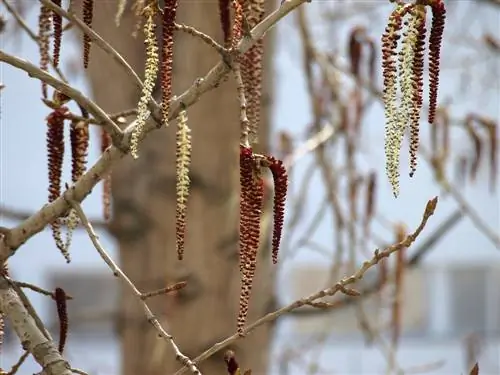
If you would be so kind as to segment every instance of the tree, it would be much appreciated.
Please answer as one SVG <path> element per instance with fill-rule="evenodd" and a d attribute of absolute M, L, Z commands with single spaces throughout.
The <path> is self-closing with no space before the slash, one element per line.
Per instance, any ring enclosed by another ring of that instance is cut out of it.
<path fill-rule="evenodd" d="M 53 99 L 44 100 L 53 109 L 48 126 L 58 130 L 64 121 L 71 120 L 76 132 L 90 122 L 101 124 L 105 141 L 113 144 L 89 172 L 74 177 L 72 186 L 61 194 L 52 180 L 51 203 L 14 228 L 2 230 L 0 260 L 6 260 L 25 241 L 51 223 L 54 233 L 80 219 L 101 256 L 125 285 L 119 326 L 124 342 L 124 372 L 150 374 L 176 370 L 174 358 L 144 325 L 149 321 L 176 352 L 175 359 L 193 372 L 220 373 L 223 358 L 214 355 L 231 344 L 241 364 L 260 374 L 266 366 L 271 322 L 286 313 L 306 311 L 298 308 L 332 309 L 349 303 L 356 296 L 373 294 L 386 286 L 387 279 L 380 277 L 373 285 L 351 288 L 371 269 L 380 264 L 380 275 L 388 274 L 385 258 L 397 254 L 394 275 L 397 297 L 393 305 L 392 340 L 396 346 L 400 329 L 401 282 L 406 267 L 415 265 L 425 248 L 409 259 L 406 251 L 419 235 L 436 208 L 437 198 L 428 200 L 420 226 L 411 234 L 398 224 L 395 244 L 373 252 L 357 271 L 356 246 L 365 247 L 371 237 L 370 224 L 375 216 L 376 174 L 358 169 L 356 159 L 360 153 L 360 123 L 365 107 L 365 92 L 382 99 L 386 107 L 394 105 L 392 64 L 394 35 L 401 32 L 400 17 L 411 15 L 415 33 L 422 37 L 422 10 L 428 8 L 443 20 L 443 2 L 436 0 L 396 6 L 384 37 L 385 98 L 375 82 L 375 43 L 362 28 L 354 28 L 350 36 L 350 67 L 345 72 L 353 77 L 356 85 L 342 92 L 330 70 L 339 68 L 336 59 L 316 46 L 302 8 L 297 11 L 297 24 L 303 48 L 303 63 L 313 115 L 305 150 L 314 156 L 327 194 L 325 207 L 331 208 L 336 238 L 335 270 L 327 288 L 265 315 L 272 302 L 270 269 L 265 260 L 272 253 L 275 261 L 279 245 L 287 181 L 283 166 L 291 173 L 301 150 L 290 147 L 290 134 L 282 134 L 283 163 L 269 153 L 267 120 L 259 128 L 259 148 L 250 149 L 259 123 L 257 111 L 259 85 L 254 82 L 254 65 L 260 57 L 257 40 L 276 22 L 303 1 L 288 0 L 266 20 L 242 11 L 242 3 L 233 0 L 233 36 L 243 35 L 242 41 L 231 45 L 241 52 L 247 52 L 243 57 L 230 51 L 231 38 L 224 38 L 224 49 L 206 35 L 218 35 L 220 27 L 228 35 L 227 13 L 222 12 L 221 23 L 211 4 L 202 3 L 178 9 L 177 20 L 197 29 L 177 24 L 173 70 L 163 55 L 160 72 L 161 106 L 149 99 L 156 64 L 147 64 L 143 91 L 129 68 L 125 74 L 108 63 L 110 53 L 117 61 L 122 58 L 89 29 L 94 14 L 93 27 L 137 72 L 144 69 L 142 38 L 128 37 L 139 18 L 145 23 L 147 59 L 154 59 L 155 47 L 151 41 L 156 5 L 138 1 L 138 16 L 128 9 L 122 15 L 120 29 L 111 24 L 116 12 L 109 2 L 96 2 L 94 11 L 89 10 L 91 1 L 85 0 L 83 23 L 48 0 L 41 0 L 45 12 L 64 16 L 87 34 L 85 45 L 95 103 L 47 73 L 49 58 L 46 47 L 49 34 L 46 28 L 39 40 L 42 52 L 41 69 L 2 51 L 0 60 L 26 71 L 59 91 Z M 392 185 L 397 186 L 399 140 L 406 126 L 397 116 L 412 118 L 412 166 L 414 170 L 418 143 L 418 117 L 422 104 L 421 45 L 405 34 L 406 52 L 399 69 L 411 72 L 403 75 L 402 96 L 407 99 L 398 111 L 388 111 L 389 132 L 401 132 L 397 141 L 389 137 L 388 172 Z M 23 299 L 22 290 L 4 274 L 0 302 L 0 310 L 12 320 L 18 334 L 28 338 L 26 346 L 48 373 L 67 374 L 67 363 L 51 341 L 32 308 Z M 80 204 L 97 182 L 114 166 L 113 179 L 113 219 L 109 226 L 121 245 L 121 269 L 114 264 L 100 244 Z M 181 264 L 175 258 L 182 254 L 182 221 L 179 212 L 179 177 L 175 175 L 174 164 L 193 150 L 185 258 Z M 440 34 L 439 25 L 433 28 L 429 50 L 433 67 L 431 74 L 431 113 L 436 103 L 434 94 L 438 87 Z M 432 143 L 429 158 L 438 182 L 455 198 L 459 196 L 443 176 L 444 156 L 437 153 L 439 147 Z M 135 107 L 136 120 L 126 128 L 120 128 L 121 119 L 107 114 Z M 173 79 L 173 92 L 181 92 L 216 61 L 220 61 L 203 80 L 196 81 L 186 93 L 170 100 L 168 79 Z M 250 325 L 245 326 L 249 291 L 256 266 L 254 257 L 258 249 L 261 256 L 251 302 Z M 153 138 L 147 134 L 166 121 L 166 114 L 178 127 L 175 140 L 172 128 L 156 132 Z M 494 242 L 498 241 L 460 198 L 456 200 Z M 338 264 L 347 253 L 349 260 L 348 275 L 353 275 L 339 280 Z M 491 144 L 493 126 L 476 115 L 468 125 L 487 128 Z M 64 105 L 71 99 L 83 108 L 81 117 L 66 111 Z M 334 165 L 330 152 L 332 146 L 344 152 L 343 165 Z M 53 295 L 58 304 L 63 328 L 65 293 L 60 291 Z M 230 375 L 237 371 L 233 351 L 224 356 Z M 290 210 L 292 226 L 304 205 L 300 198 Z M 269 168 L 274 181 L 274 192 L 269 191 L 262 172 Z M 366 189 L 366 208 L 362 216 L 357 207 L 362 188 Z M 271 215 L 274 222 L 271 252 L 266 230 Z M 231 71 L 235 76 L 236 85 L 231 80 L 213 92 L 209 91 L 223 82 Z M 335 303 L 322 298 L 342 293 L 347 297 Z M 236 329 L 236 302 L 241 292 L 237 334 L 229 336 Z M 186 118 L 193 131 L 191 144 L 187 143 Z M 240 206 L 239 239 L 235 224 L 238 201 Z M 123 158 L 127 152 L 137 153 L 140 159 L 133 161 Z M 176 2 L 165 2 L 164 14 L 173 10 Z M 179 141 L 181 158 L 173 152 L 174 141 Z M 152 109 L 151 120 L 144 124 L 147 106 Z M 60 142 L 60 132 L 49 137 L 50 143 Z M 240 273 L 235 264 L 239 240 Z M 222 55 L 222 59 L 204 46 L 205 42 Z M 62 26 L 54 22 L 55 41 Z M 166 29 L 174 30 L 173 19 L 168 19 Z M 495 164 L 495 147 L 491 147 L 491 164 Z M 336 124 L 324 123 L 330 116 L 338 120 Z M 171 285 L 158 293 L 145 292 Z M 239 186 L 236 160 L 240 156 Z M 349 109 L 355 114 L 355 122 L 348 118 Z M 52 147 L 53 159 L 57 162 L 57 148 Z M 266 199 L 272 193 L 274 208 Z M 348 208 L 338 198 L 345 195 Z M 145 141 L 139 144 L 133 143 L 144 135 Z M 370 51 L 367 63 L 362 51 Z M 253 38 L 247 36 L 249 28 L 253 28 Z M 209 347 L 205 352 L 192 361 L 196 354 Z M 203 99 L 191 109 L 201 94 Z M 222 10 L 229 2 L 220 1 Z M 241 276 L 243 288 L 236 284 Z M 164 292 L 166 297 L 151 297 Z M 139 319 L 145 310 L 147 319 Z M 168 334 L 162 327 L 168 322 Z M 345 234 L 347 247 L 340 236 Z M 289 249 L 287 237 L 283 247 Z M 219 345 L 214 343 L 230 336 Z"/>

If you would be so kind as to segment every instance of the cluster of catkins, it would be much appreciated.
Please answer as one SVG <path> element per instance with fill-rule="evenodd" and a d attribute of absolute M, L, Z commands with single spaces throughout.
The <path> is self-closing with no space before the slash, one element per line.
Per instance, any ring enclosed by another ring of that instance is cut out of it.
<path fill-rule="evenodd" d="M 261 237 L 261 219 L 264 206 L 264 184 L 263 173 L 266 168 L 272 173 L 274 183 L 272 257 L 273 263 L 278 262 L 278 253 L 284 220 L 284 214 L 288 183 L 288 179 L 285 167 L 281 161 L 271 156 L 253 153 L 253 146 L 258 142 L 257 137 L 260 120 L 264 45 L 262 40 L 258 40 L 248 51 L 241 55 L 235 55 L 236 66 L 243 85 L 238 89 L 244 91 L 242 96 L 240 92 L 241 105 L 245 112 L 241 118 L 240 171 L 240 208 L 239 231 L 239 259 L 241 278 L 241 286 L 238 322 L 238 333 L 243 334 L 249 308 L 249 304 L 256 267 Z M 265 15 L 264 0 L 219 0 L 220 20 L 226 48 L 230 48 L 233 52 L 237 49 L 238 44 L 245 35 L 244 25 L 251 29 L 261 22 Z M 233 12 L 233 20 L 231 28 L 231 4 Z"/>
<path fill-rule="evenodd" d="M 417 154 L 419 143 L 419 128 L 420 114 L 423 103 L 423 86 L 424 60 L 426 33 L 426 22 L 427 6 L 432 10 L 432 20 L 429 41 L 429 108 L 428 123 L 433 124 L 436 113 L 440 66 L 440 53 L 445 21 L 446 12 L 443 0 L 421 0 L 410 3 L 396 1 L 396 6 L 390 16 L 384 33 L 382 37 L 382 63 L 384 83 L 383 98 L 385 106 L 386 128 L 385 152 L 386 156 L 386 172 L 396 197 L 399 193 L 399 163 L 401 145 L 405 133 L 409 126 L 410 134 L 410 177 L 415 173 L 417 164 Z M 407 26 L 402 35 L 402 46 L 398 52 L 398 46 L 403 26 Z M 401 91 L 401 100 L 398 102 L 398 85 Z"/>
<path fill-rule="evenodd" d="M 240 150 L 240 250 L 241 292 L 238 322 L 238 331 L 242 334 L 247 315 L 260 241 L 260 229 L 264 198 L 264 186 L 263 173 L 266 168 L 271 172 L 274 181 L 272 259 L 276 264 L 283 225 L 288 181 L 287 173 L 282 162 L 271 156 L 256 154 L 252 150 L 257 141 L 261 105 L 263 41 L 259 40 L 249 50 L 242 54 L 237 51 L 239 43 L 264 17 L 264 0 L 219 0 L 220 19 L 224 38 L 224 46 L 234 59 L 234 67 L 242 81 L 245 110 L 245 121 L 240 124 L 242 131 Z M 131 155 L 137 159 L 139 152 L 139 143 L 144 134 L 145 124 L 150 115 L 149 105 L 157 78 L 160 73 L 162 97 L 162 124 L 168 125 L 170 104 L 172 93 L 172 72 L 174 33 L 176 26 L 177 0 L 166 0 L 162 10 L 155 1 L 140 0 L 136 4 L 136 14 L 141 16 L 146 49 L 145 78 L 137 110 L 137 122 L 131 137 Z M 61 195 L 61 178 L 64 153 L 64 125 L 67 120 L 71 121 L 70 132 L 72 152 L 72 180 L 76 181 L 85 171 L 88 145 L 88 121 L 75 121 L 65 105 L 68 99 L 47 101 L 47 87 L 43 86 L 43 97 L 53 110 L 47 119 L 47 140 L 49 160 L 49 202 L 56 200 Z M 189 168 L 191 160 L 191 136 L 187 121 L 187 111 L 182 107 L 177 117 L 176 150 L 177 190 L 176 224 L 176 246 L 179 260 L 183 258 L 186 227 L 187 206 L 189 193 Z M 63 26 L 61 16 L 42 5 L 39 26 L 41 65 L 43 70 L 48 70 L 51 27 L 54 33 L 53 63 L 58 66 Z M 53 233 L 58 247 L 68 259 L 67 246 L 61 238 L 61 227 L 65 218 L 59 218 L 52 223 Z M 87 27 L 92 28 L 93 0 L 83 0 L 83 20 Z M 83 34 L 83 64 L 86 69 L 89 63 L 91 36 Z M 110 183 L 109 178 L 104 182 L 105 192 L 105 216 L 109 218 L 109 201 Z M 156 37 L 156 17 L 162 14 L 161 52 Z M 102 136 L 103 151 L 110 146 L 109 136 L 103 131 Z M 73 221 L 77 219 L 74 213 L 69 211 L 68 230 L 76 225 Z M 121 0 L 117 16 L 118 22 L 124 8 Z M 60 0 L 53 3 L 58 6 L 62 5 Z"/>
<path fill-rule="evenodd" d="M 65 124 L 69 122 L 70 134 L 71 158 L 71 179 L 74 184 L 86 171 L 87 155 L 89 144 L 89 126 L 87 112 L 81 107 L 82 116 L 73 116 L 66 105 L 70 100 L 70 98 L 55 90 L 51 99 L 48 98 L 47 84 L 42 83 L 42 94 L 44 103 L 52 110 L 46 119 L 47 127 L 47 146 L 49 193 L 48 199 L 49 203 L 55 201 L 61 194 L 62 171 L 65 149 L 65 140 L 64 136 Z M 52 64 L 56 69 L 59 65 L 63 28 L 62 17 L 43 4 L 40 9 L 38 31 L 40 54 L 40 68 L 47 72 L 50 61 L 50 48 L 51 36 L 53 39 Z M 58 218 L 51 223 L 51 228 L 56 245 L 68 262 L 70 261 L 69 250 L 73 231 L 79 223 L 75 210 L 71 210 L 63 217 Z M 108 220 L 110 215 L 110 176 L 105 176 L 104 181 L 104 187 L 103 198 L 105 219 Z M 87 27 L 92 28 L 93 0 L 83 0 L 83 20 Z M 83 64 L 86 69 L 89 61 L 90 43 L 90 37 L 84 33 L 83 42 Z M 111 142 L 108 134 L 102 129 L 101 142 L 102 152 L 110 146 Z M 67 228 L 66 240 L 64 242 L 61 231 L 64 224 Z M 61 0 L 52 0 L 55 6 L 61 7 Z"/>

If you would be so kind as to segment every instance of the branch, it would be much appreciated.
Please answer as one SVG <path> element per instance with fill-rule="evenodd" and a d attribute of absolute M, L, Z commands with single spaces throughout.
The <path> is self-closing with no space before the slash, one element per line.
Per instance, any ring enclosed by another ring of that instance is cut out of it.
<path fill-rule="evenodd" d="M 374 255 L 370 260 L 364 262 L 360 269 L 356 273 L 349 277 L 342 279 L 333 286 L 315 293 L 306 298 L 301 299 L 272 313 L 266 315 L 245 328 L 242 332 L 246 335 L 258 327 L 264 324 L 275 320 L 281 316 L 294 310 L 311 303 L 326 296 L 333 296 L 344 289 L 348 285 L 352 284 L 362 279 L 366 272 L 371 268 L 377 264 L 383 259 L 388 257 L 393 253 L 403 248 L 409 248 L 424 229 L 429 219 L 434 213 L 439 199 L 435 197 L 427 203 L 421 222 L 416 230 L 402 241 L 386 248 L 383 251 L 375 250 Z M 230 345 L 242 337 L 238 332 L 221 342 L 217 343 L 193 360 L 197 364 Z M 182 368 L 174 374 L 180 375 L 186 372 L 187 368 Z"/>
<path fill-rule="evenodd" d="M 122 142 L 123 134 L 121 130 L 100 107 L 82 93 L 71 86 L 59 80 L 50 74 L 42 70 L 36 66 L 25 60 L 6 53 L 0 49 L 0 60 L 10 65 L 26 72 L 27 72 L 30 77 L 34 77 L 48 84 L 57 90 L 71 98 L 93 115 L 96 119 L 100 121 L 105 129 L 110 135 L 113 140 L 113 145 L 120 147 Z"/>
<path fill-rule="evenodd" d="M 71 190 L 65 193 L 65 197 L 76 212 L 87 232 L 94 246 L 103 260 L 108 266 L 115 276 L 119 278 L 124 284 L 138 299 L 142 305 L 148 322 L 155 328 L 159 336 L 169 343 L 173 348 L 177 360 L 188 368 L 194 375 L 201 375 L 201 373 L 196 367 L 192 361 L 180 351 L 172 336 L 166 332 L 145 301 L 145 297 L 112 259 L 100 243 L 98 237 L 79 203 L 71 199 Z"/>
<path fill-rule="evenodd" d="M 0 244 L 0 264 L 4 262 L 26 241 L 44 228 L 47 224 L 52 222 L 66 212 L 69 207 L 65 199 L 61 196 L 53 202 L 46 205 L 19 225 L 6 233 Z M 175 118 L 178 114 L 181 107 L 186 108 L 194 104 L 205 93 L 217 87 L 230 70 L 229 66 L 222 60 L 209 71 L 204 78 L 197 79 L 193 85 L 172 103 L 169 119 Z M 72 197 L 75 201 L 80 202 L 87 196 L 101 179 L 110 172 L 111 166 L 126 155 L 113 146 L 108 148 L 93 166 L 71 187 Z M 293 10 L 303 4 L 307 0 L 287 0 L 282 6 L 267 17 L 252 30 L 250 38 L 245 38 L 238 44 L 238 51 L 243 54 L 272 27 L 281 19 Z M 124 130 L 123 146 L 129 146 L 130 138 L 135 126 L 135 121 Z M 146 127 L 143 137 L 157 128 L 155 123 L 149 122 Z M 161 118 L 160 109 L 157 105 L 154 118 Z M 42 75 L 60 83 L 48 74 Z"/>
<path fill-rule="evenodd" d="M 425 239 L 416 247 L 414 253 L 409 258 L 406 263 L 406 268 L 411 269 L 416 268 L 424 258 L 437 244 L 444 236 L 448 232 L 465 217 L 463 212 L 459 209 L 458 209 L 447 218 Z M 343 298 L 329 305 L 329 310 L 313 308 L 306 308 L 290 312 L 290 315 L 298 317 L 304 317 L 313 316 L 337 309 L 343 308 L 349 306 L 357 300 L 350 298 Z M 378 281 L 359 290 L 362 299 L 380 291 L 381 285 Z"/>
<path fill-rule="evenodd" d="M 23 347 L 29 351 L 44 370 L 44 374 L 49 375 L 71 375 L 70 367 L 67 361 L 61 355 L 58 351 L 56 346 L 48 334 L 44 332 L 37 322 L 39 320 L 35 315 L 34 311 L 29 312 L 13 284 L 4 277 L 0 277 L 0 310 L 9 320 L 22 343 Z"/>

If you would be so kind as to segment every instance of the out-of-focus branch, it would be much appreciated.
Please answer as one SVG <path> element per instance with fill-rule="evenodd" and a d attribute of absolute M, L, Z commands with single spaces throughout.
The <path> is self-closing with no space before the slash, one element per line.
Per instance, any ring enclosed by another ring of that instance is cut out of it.
<path fill-rule="evenodd" d="M 403 248 L 409 248 L 421 233 L 425 227 L 429 219 L 434 213 L 439 199 L 435 197 L 427 203 L 421 222 L 416 230 L 402 241 L 396 244 L 389 246 L 382 251 L 376 250 L 372 258 L 364 262 L 362 266 L 352 275 L 339 281 L 333 286 L 315 293 L 305 298 L 300 299 L 282 308 L 264 316 L 248 326 L 243 330 L 243 334 L 247 334 L 263 324 L 274 321 L 281 316 L 299 308 L 310 304 L 327 296 L 333 296 L 339 292 L 346 289 L 346 286 L 353 284 L 362 278 L 368 270 L 377 264 L 383 259 L 388 257 L 393 253 L 398 251 Z M 237 333 L 218 343 L 217 343 L 193 360 L 197 364 L 230 345 L 242 337 Z M 189 370 L 185 367 L 175 373 L 175 375 L 180 375 Z"/>
<path fill-rule="evenodd" d="M 482 232 L 496 247 L 500 249 L 500 236 L 496 234 L 467 201 L 463 196 L 459 190 L 455 189 L 445 175 L 441 173 L 436 180 L 443 188 L 446 191 L 453 197 L 462 210 L 471 220 L 478 230 Z M 343 68 L 333 61 L 331 61 L 324 55 L 316 51 L 315 50 L 314 56 L 320 68 L 326 72 L 332 67 L 339 70 L 348 75 L 351 75 L 348 69 Z M 364 87 L 375 97 L 380 100 L 382 100 L 382 93 L 375 87 L 373 85 L 365 84 Z M 431 160 L 429 154 L 425 152 L 423 147 L 419 147 L 419 154 L 431 165 Z"/>
<path fill-rule="evenodd" d="M 23 345 L 23 347 L 29 351 L 44 370 L 44 374 L 49 375 L 71 375 L 70 365 L 60 354 L 56 346 L 46 331 L 40 325 L 34 311 L 29 311 L 23 302 L 16 289 L 13 283 L 9 282 L 5 277 L 0 277 L 0 310 L 9 320 L 13 328 Z"/>
<path fill-rule="evenodd" d="M 500 0 L 480 0 L 480 2 L 489 4 L 493 6 L 500 6 Z"/>
<path fill-rule="evenodd" d="M 122 142 L 123 134 L 121 130 L 99 106 L 78 90 L 69 85 L 64 82 L 59 80 L 50 74 L 45 72 L 36 66 L 25 60 L 6 53 L 0 50 L 0 60 L 10 65 L 28 73 L 29 76 L 34 77 L 48 84 L 77 102 L 97 119 L 102 122 L 102 125 L 112 138 L 114 143 L 118 147 L 120 147 Z"/>
<path fill-rule="evenodd" d="M 34 213 L 32 212 L 9 208 L 10 207 L 0 206 L 0 217 L 10 220 L 21 221 L 28 219 Z M 107 231 L 109 230 L 109 223 L 99 219 L 93 218 L 95 219 L 90 219 L 92 226 L 99 229 L 103 229 Z"/>
<path fill-rule="evenodd" d="M 17 10 L 11 5 L 9 0 L 1 0 L 8 12 L 10 12 L 16 21 L 19 25 L 37 45 L 41 45 L 38 37 L 31 29 L 21 16 Z M 49 57 L 49 61 L 52 67 L 63 82 L 68 82 L 63 73 L 59 67 L 55 66 L 53 59 L 50 55 Z"/>
<path fill-rule="evenodd" d="M 409 269 L 417 267 L 429 252 L 443 239 L 445 235 L 461 221 L 465 217 L 462 211 L 458 209 L 451 214 L 429 235 L 416 247 L 412 255 L 408 259 L 405 266 Z M 342 298 L 330 305 L 328 309 L 305 308 L 298 310 L 291 311 L 290 314 L 302 317 L 324 314 L 331 310 L 349 306 L 356 301 L 351 298 Z M 379 292 L 381 286 L 378 281 L 359 290 L 360 294 L 360 298 L 367 298 L 375 293 Z"/>

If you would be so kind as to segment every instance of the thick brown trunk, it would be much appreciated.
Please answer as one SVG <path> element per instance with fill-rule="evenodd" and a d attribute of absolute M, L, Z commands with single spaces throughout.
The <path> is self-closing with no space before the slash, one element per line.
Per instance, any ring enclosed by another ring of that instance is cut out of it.
<path fill-rule="evenodd" d="M 175 296 L 162 296 L 150 301 L 153 310 L 168 327 L 185 355 L 194 356 L 235 331 L 240 283 L 237 259 L 237 205 L 229 203 L 237 192 L 238 148 L 239 133 L 237 96 L 232 77 L 221 87 L 207 94 L 193 107 L 188 109 L 193 144 L 191 196 L 189 206 L 185 259 L 178 262 L 175 247 L 175 128 L 163 129 L 152 134 L 140 147 L 138 160 L 134 161 L 128 157 L 113 171 L 113 231 L 120 247 L 121 265 L 126 273 L 141 290 L 153 290 L 175 281 L 188 280 L 188 286 Z M 139 305 L 126 290 L 122 297 L 119 330 L 123 347 L 122 373 L 126 375 L 170 374 L 179 367 L 169 346 L 157 338 L 153 328 L 149 326 Z M 131 81 L 109 57 L 93 46 L 89 74 L 94 99 L 107 111 L 118 111 L 136 106 L 139 93 Z M 124 55 L 141 76 L 143 71 L 144 49 L 141 37 L 134 39 L 130 36 L 135 20 L 130 13 L 126 14 L 119 29 L 113 25 L 116 3 L 107 1 L 95 1 L 95 29 Z M 219 59 L 216 53 L 201 42 L 188 35 L 176 35 L 173 92 L 178 93 L 189 87 L 198 77 L 202 77 Z M 271 326 L 266 326 L 259 329 L 233 347 L 243 368 L 251 367 L 256 375 L 265 373 L 270 345 Z M 216 1 L 181 2 L 179 12 L 179 20 L 221 39 Z M 251 320 L 266 313 L 273 299 L 273 274 L 268 257 L 261 261 L 251 303 Z M 224 362 L 220 353 L 202 364 L 201 369 L 205 375 L 224 375 Z M 262 130 L 260 136 L 261 147 L 266 149 L 268 144 L 269 80 L 267 75 Z"/>

